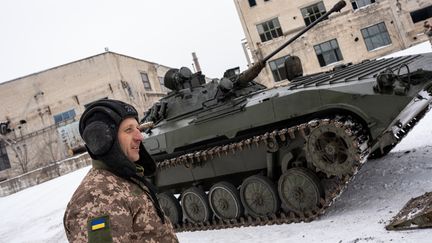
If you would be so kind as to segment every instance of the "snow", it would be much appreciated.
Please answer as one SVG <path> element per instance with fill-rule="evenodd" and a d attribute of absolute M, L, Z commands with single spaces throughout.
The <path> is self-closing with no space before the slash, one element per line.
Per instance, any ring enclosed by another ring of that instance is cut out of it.
<path fill-rule="evenodd" d="M 0 225 L 0 242 L 67 242 L 63 230 L 62 219 L 65 208 L 73 193 L 78 186 L 90 167 L 86 167 L 69 174 L 63 176 L 24 190 L 6 197 L 0 198 L 0 214 L 2 219 Z"/>
<path fill-rule="evenodd" d="M 402 56 L 407 55 L 411 55 L 421 53 L 425 53 L 432 52 L 432 47 L 429 41 L 426 41 L 401 51 L 397 51 L 397 52 L 384 56 L 386 58 Z"/>
<path fill-rule="evenodd" d="M 275 242 L 337 242 L 344 243 L 353 242 L 429 242 L 432 234 L 432 229 L 424 229 L 404 231 L 386 231 L 384 227 L 391 220 L 410 198 L 419 196 L 428 191 L 432 191 L 432 126 L 432 112 L 429 112 L 392 152 L 383 158 L 368 161 L 359 172 L 342 195 L 329 209 L 326 214 L 313 222 L 282 225 L 235 228 L 231 229 L 177 233 L 180 242 Z M 62 220 L 65 208 L 73 193 L 89 169 L 87 167 L 66 175 L 16 193 L 9 196 L 0 198 L 0 242 L 67 242 L 63 229 Z M 405 55 L 432 51 L 428 41 L 401 52 Z"/>

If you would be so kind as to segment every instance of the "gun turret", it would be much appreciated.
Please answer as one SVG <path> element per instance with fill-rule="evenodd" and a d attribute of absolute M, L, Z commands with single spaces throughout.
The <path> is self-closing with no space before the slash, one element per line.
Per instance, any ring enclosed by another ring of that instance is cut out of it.
<path fill-rule="evenodd" d="M 192 89 L 201 85 L 205 83 L 205 79 L 204 75 L 202 75 L 200 71 L 196 73 L 193 74 L 190 69 L 186 67 L 183 67 L 179 69 L 171 69 L 165 74 L 164 81 L 164 85 L 168 88 L 174 91 L 178 91 L 179 90 L 188 88 Z"/>
<path fill-rule="evenodd" d="M 325 19 L 334 12 L 340 12 L 341 9 L 346 6 L 346 2 L 344 0 L 340 0 L 339 2 L 334 5 L 331 9 L 319 18 L 306 27 L 278 48 L 257 62 L 252 66 L 237 76 L 233 82 L 235 87 L 243 87 L 256 78 L 265 66 L 266 62 L 275 55 L 302 35 L 314 26 L 320 22 Z"/>
<path fill-rule="evenodd" d="M 259 83 L 253 81 L 265 66 L 267 61 L 315 25 L 324 19 L 333 12 L 341 10 L 346 4 L 343 0 L 340 0 L 332 9 L 312 23 L 297 34 L 277 49 L 260 60 L 248 69 L 241 73 L 238 67 L 226 70 L 226 71 L 221 79 L 214 79 L 210 82 L 206 83 L 205 77 L 200 71 L 196 73 L 192 73 L 190 69 L 183 67 L 179 69 L 171 69 L 165 74 L 164 81 L 165 86 L 173 91 L 156 103 L 145 113 L 142 122 L 152 122 L 156 124 L 164 120 L 170 120 L 179 119 L 186 116 L 193 116 L 200 113 L 205 114 L 211 114 L 221 112 L 217 109 L 230 109 L 240 104 L 243 99 L 239 99 L 233 102 L 234 98 L 242 97 L 257 91 L 267 88 Z M 288 70 L 297 75 L 302 73 L 301 66 L 299 58 L 292 57 L 288 59 L 294 65 L 285 64 Z M 148 127 L 147 130 L 150 131 L 152 127 Z"/>

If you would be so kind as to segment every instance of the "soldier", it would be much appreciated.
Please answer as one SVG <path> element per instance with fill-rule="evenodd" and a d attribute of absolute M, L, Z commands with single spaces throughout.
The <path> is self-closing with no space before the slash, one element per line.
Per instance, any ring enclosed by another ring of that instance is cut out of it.
<path fill-rule="evenodd" d="M 91 103 L 82 115 L 79 125 L 79 131 L 86 145 L 89 154 L 93 160 L 92 167 L 75 192 L 68 205 L 64 217 L 64 226 L 67 238 L 71 242 L 178 242 L 171 223 L 162 211 L 155 195 L 153 185 L 143 178 L 154 174 L 156 167 L 155 163 L 147 152 L 142 144 L 143 137 L 138 128 L 138 115 L 135 108 L 123 102 L 115 100 L 104 99 Z"/>

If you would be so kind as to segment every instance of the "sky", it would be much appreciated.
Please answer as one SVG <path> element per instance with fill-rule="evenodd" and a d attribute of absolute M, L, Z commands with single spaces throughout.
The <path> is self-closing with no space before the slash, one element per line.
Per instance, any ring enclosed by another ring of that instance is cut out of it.
<path fill-rule="evenodd" d="M 213 78 L 221 77 L 226 69 L 239 66 L 243 71 L 246 67 L 246 60 L 240 41 L 245 38 L 233 0 L 189 0 L 185 1 L 171 0 L 125 0 L 121 1 L 107 0 L 76 0 L 72 1 L 56 0 L 1 0 L 0 5 L 0 83 L 104 52 L 106 46 L 111 51 L 176 68 L 186 66 L 192 69 L 192 52 L 196 52 L 203 72 L 207 76 Z"/>

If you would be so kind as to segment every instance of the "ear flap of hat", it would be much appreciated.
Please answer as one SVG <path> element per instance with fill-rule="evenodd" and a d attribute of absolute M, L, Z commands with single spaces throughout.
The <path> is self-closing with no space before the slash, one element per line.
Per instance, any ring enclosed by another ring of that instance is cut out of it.
<path fill-rule="evenodd" d="M 136 163 L 144 167 L 144 176 L 152 176 L 155 174 L 156 170 L 157 167 L 155 162 L 145 148 L 142 143 L 140 143 L 139 152 L 140 157 L 139 159 Z"/>
<path fill-rule="evenodd" d="M 102 121 L 93 121 L 85 127 L 83 133 L 82 137 L 91 153 L 97 156 L 102 155 L 108 152 L 111 148 L 116 137 L 115 129 Z"/>
<path fill-rule="evenodd" d="M 86 123 L 92 123 L 92 120 L 100 120 L 100 118 L 95 119 L 95 115 L 98 114 L 102 114 L 107 118 L 111 119 L 117 127 L 120 123 L 122 119 L 115 111 L 109 108 L 95 104 L 92 108 L 87 108 L 86 110 L 82 115 L 80 119 L 79 126 L 79 131 L 81 135 L 83 135 L 84 130 L 89 124 Z"/>

